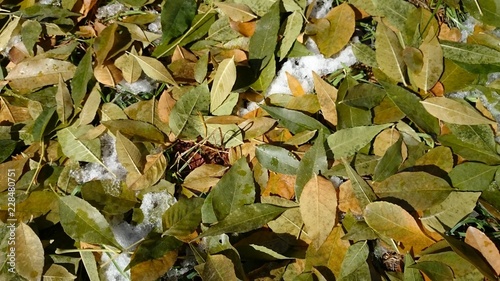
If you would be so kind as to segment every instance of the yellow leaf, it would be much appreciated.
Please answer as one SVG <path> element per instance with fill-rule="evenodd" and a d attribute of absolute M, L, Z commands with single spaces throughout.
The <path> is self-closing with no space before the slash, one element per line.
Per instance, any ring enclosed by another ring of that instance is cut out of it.
<path fill-rule="evenodd" d="M 382 71 L 390 78 L 399 82 L 402 82 L 406 87 L 405 74 L 405 67 L 403 57 L 403 49 L 400 44 L 396 34 L 381 22 L 377 26 L 375 46 L 376 44 L 376 59 L 379 66 Z"/>
<path fill-rule="evenodd" d="M 15 261 L 15 265 L 17 273 L 28 280 L 41 280 L 44 263 L 44 250 L 41 241 L 35 232 L 27 225 L 23 223 L 20 223 L 15 230 L 15 253 L 16 257 Z"/>
<path fill-rule="evenodd" d="M 496 122 L 490 120 L 485 117 L 471 107 L 449 98 L 441 97 L 432 97 L 434 98 L 429 98 L 423 101 L 420 101 L 424 107 L 430 114 L 439 119 L 446 122 L 455 124 L 464 125 L 496 124 Z"/>
<path fill-rule="evenodd" d="M 301 84 L 298 80 L 298 79 L 288 72 L 285 72 L 287 77 L 288 85 L 290 89 L 293 96 L 297 97 L 305 95 L 305 92 Z"/>
<path fill-rule="evenodd" d="M 126 181 L 129 188 L 133 190 L 141 190 L 150 186 L 156 183 L 161 177 L 165 171 L 167 165 L 167 161 L 163 153 L 157 153 L 159 154 L 149 155 L 146 158 L 146 163 L 142 174 L 137 174 L 133 177 L 127 177 Z"/>
<path fill-rule="evenodd" d="M 317 73 L 313 72 L 313 76 L 315 89 L 321 109 L 323 115 L 326 120 L 333 125 L 336 126 L 338 121 L 337 116 L 336 105 L 335 103 L 337 99 L 337 89 L 322 79 Z"/>
<path fill-rule="evenodd" d="M 214 4 L 220 9 L 221 9 L 224 14 L 225 14 L 232 19 L 231 20 L 239 22 L 247 22 L 256 19 L 257 17 L 247 5 L 239 3 L 218 2 Z"/>
<path fill-rule="evenodd" d="M 433 28 L 431 27 L 424 41 L 419 49 L 422 53 L 423 57 L 423 65 L 421 71 L 410 71 L 416 86 L 422 89 L 427 92 L 435 85 L 441 76 L 443 69 L 443 52 L 440 44 L 436 36 Z"/>
<path fill-rule="evenodd" d="M 231 93 L 232 88 L 236 80 L 236 68 L 233 57 L 229 59 L 226 59 L 220 63 L 216 73 L 214 79 L 210 94 L 211 99 L 210 104 L 210 110 L 213 114 L 219 107 L 221 107 L 228 98 Z"/>
<path fill-rule="evenodd" d="M 178 86 L 169 72 L 165 66 L 158 60 L 154 58 L 145 56 L 138 56 L 130 53 L 137 61 L 144 72 L 149 77 L 158 81 L 166 83 L 171 84 L 177 87 Z"/>
<path fill-rule="evenodd" d="M 314 38 L 320 50 L 326 57 L 330 57 L 343 49 L 349 42 L 355 29 L 355 13 L 348 3 L 344 3 L 332 9 L 325 17 L 329 22 L 320 21 L 319 29 Z"/>
<path fill-rule="evenodd" d="M 313 239 L 312 244 L 316 249 L 320 247 L 327 238 L 333 228 L 336 219 L 337 199 L 336 190 L 331 181 L 328 180 L 320 176 L 314 175 L 314 177 L 305 185 L 300 197 L 300 211 L 306 228 L 309 234 Z"/>
<path fill-rule="evenodd" d="M 388 202 L 380 201 L 369 203 L 366 207 L 364 213 L 365 220 L 368 225 L 377 232 L 382 235 L 396 240 L 402 243 L 403 249 L 408 252 L 413 248 L 415 254 L 417 254 L 423 249 L 434 243 L 434 241 L 427 237 L 421 230 L 413 217 L 405 210 L 399 206 Z"/>

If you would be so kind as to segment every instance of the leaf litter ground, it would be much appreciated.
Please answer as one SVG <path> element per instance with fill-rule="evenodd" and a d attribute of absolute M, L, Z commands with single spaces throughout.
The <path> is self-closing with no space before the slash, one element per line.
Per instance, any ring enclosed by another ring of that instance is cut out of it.
<path fill-rule="evenodd" d="M 402 0 L 336 1 L 165 1 L 121 0 L 116 2 L 46 1 L 0 2 L 0 50 L 2 54 L 0 108 L 0 180 L 3 253 L 15 253 L 15 259 L 7 255 L 0 269 L 1 280 L 38 280 L 57 277 L 62 280 L 392 280 L 496 280 L 500 274 L 499 234 L 500 206 L 498 135 L 500 87 L 500 5 L 493 0 L 406 1 Z"/>

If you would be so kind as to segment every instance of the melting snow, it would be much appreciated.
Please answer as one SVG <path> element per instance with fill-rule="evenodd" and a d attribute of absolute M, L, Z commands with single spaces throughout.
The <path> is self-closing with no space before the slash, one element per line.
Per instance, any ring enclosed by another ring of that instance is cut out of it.
<path fill-rule="evenodd" d="M 115 237 L 118 242 L 122 247 L 127 248 L 136 243 L 147 236 L 150 231 L 154 228 L 161 229 L 161 220 L 163 213 L 175 203 L 176 199 L 166 191 L 156 192 L 146 193 L 143 198 L 140 208 L 144 216 L 144 220 L 139 225 L 132 225 L 126 222 L 116 219 L 111 222 L 111 227 Z M 102 254 L 101 263 L 109 263 L 100 270 L 103 276 L 103 280 L 124 281 L 128 281 L 129 277 L 123 276 L 118 268 L 122 270 L 130 263 L 131 255 L 126 251 L 114 257 L 114 263 L 110 262 L 110 257 L 106 254 Z M 181 274 L 184 274 L 191 269 L 189 269 Z M 134 250 L 133 247 L 126 250 Z M 125 274 L 129 276 L 129 270 Z"/>
<path fill-rule="evenodd" d="M 125 168 L 121 164 L 118 160 L 117 155 L 116 149 L 115 140 L 110 134 L 105 134 L 100 137 L 101 142 L 102 160 L 103 164 L 107 167 L 107 169 L 99 163 L 89 163 L 80 169 L 72 172 L 71 174 L 75 179 L 80 184 L 88 182 L 94 180 L 111 180 L 116 183 L 120 181 L 125 179 L 127 173 Z"/>

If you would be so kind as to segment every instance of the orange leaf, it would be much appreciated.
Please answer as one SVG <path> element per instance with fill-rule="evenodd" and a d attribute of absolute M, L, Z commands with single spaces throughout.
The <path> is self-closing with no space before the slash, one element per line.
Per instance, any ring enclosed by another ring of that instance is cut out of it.
<path fill-rule="evenodd" d="M 273 172 L 270 172 L 270 176 L 266 187 L 263 192 L 262 196 L 266 196 L 277 195 L 283 198 L 288 199 L 292 199 L 295 195 L 294 191 L 294 187 L 296 179 L 296 175 L 286 175 Z"/>
<path fill-rule="evenodd" d="M 356 198 L 353 190 L 351 181 L 349 180 L 340 185 L 339 188 L 340 189 L 339 196 L 339 210 L 346 213 L 350 211 L 351 212 L 355 215 L 362 215 L 363 213 L 362 209 L 359 204 L 359 202 Z"/>

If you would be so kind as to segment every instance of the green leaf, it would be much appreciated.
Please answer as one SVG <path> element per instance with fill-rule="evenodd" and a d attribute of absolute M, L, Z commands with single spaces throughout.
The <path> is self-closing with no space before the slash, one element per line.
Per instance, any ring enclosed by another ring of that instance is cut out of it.
<path fill-rule="evenodd" d="M 443 201 L 452 191 L 452 189 L 444 179 L 434 176 L 424 172 L 403 172 L 394 175 L 381 182 L 376 186 L 375 191 L 379 197 L 390 197 L 404 200 L 417 210 L 424 210 Z"/>
<path fill-rule="evenodd" d="M 201 207 L 205 199 L 193 197 L 195 198 L 186 199 L 182 198 L 172 206 L 164 213 L 162 217 L 163 221 L 163 229 L 167 230 L 161 235 L 163 236 L 167 235 L 180 237 L 189 235 L 198 227 L 201 222 Z"/>
<path fill-rule="evenodd" d="M 414 264 L 415 264 L 415 262 L 410 253 L 405 254 L 404 265 L 404 281 L 422 281 L 424 280 L 418 269 L 411 268 L 410 266 Z"/>
<path fill-rule="evenodd" d="M 243 157 L 236 161 L 230 169 L 221 179 L 208 195 L 207 200 L 204 204 L 213 206 L 212 207 L 218 222 L 222 220 L 241 206 L 251 204 L 255 201 L 255 189 L 252 171 L 250 169 L 245 157 Z M 204 217 L 204 223 L 212 223 L 216 221 L 206 220 Z M 208 209 L 208 206 L 203 207 Z"/>
<path fill-rule="evenodd" d="M 382 181 L 389 177 L 397 172 L 403 160 L 401 149 L 403 138 L 400 137 L 397 141 L 388 148 L 383 156 L 380 160 L 375 169 L 373 179 L 375 181 Z"/>
<path fill-rule="evenodd" d="M 410 268 L 413 268 L 418 269 L 425 273 L 431 280 L 442 281 L 452 280 L 454 277 L 453 272 L 450 267 L 443 263 L 435 261 L 422 261 L 410 266 Z"/>
<path fill-rule="evenodd" d="M 495 280 L 497 275 L 491 267 L 484 261 L 484 257 L 475 249 L 471 246 L 462 241 L 456 239 L 456 238 L 446 235 L 440 234 L 448 243 L 455 253 L 456 253 L 461 257 L 469 262 L 473 265 L 488 279 Z"/>
<path fill-rule="evenodd" d="M 130 210 L 136 205 L 137 201 L 134 195 L 134 192 L 126 189 L 124 185 L 120 185 L 122 191 L 116 192 L 111 192 L 105 181 L 96 181 L 85 182 L 81 188 L 82 198 L 95 207 L 107 214 L 114 215 L 120 215 L 125 213 Z"/>
<path fill-rule="evenodd" d="M 381 22 L 377 25 L 375 45 L 376 51 L 376 60 L 379 67 L 388 77 L 396 81 L 401 82 L 406 86 L 405 77 L 405 67 L 403 57 L 403 49 L 400 44 L 396 34 Z M 400 5 L 401 3 L 397 4 Z"/>
<path fill-rule="evenodd" d="M 475 18 L 485 24 L 492 25 L 500 28 L 500 5 L 494 0 L 463 0 L 462 2 L 467 11 Z"/>
<path fill-rule="evenodd" d="M 40 23 L 38 21 L 32 20 L 27 20 L 22 24 L 21 35 L 22 41 L 31 57 L 32 56 L 34 55 L 33 50 L 37 42 L 42 31 L 42 27 Z"/>
<path fill-rule="evenodd" d="M 369 252 L 369 248 L 366 240 L 362 242 L 359 242 L 351 245 L 348 249 L 342 262 L 341 269 L 339 276 L 339 279 L 345 278 L 352 274 L 365 264 L 368 257 Z"/>
<path fill-rule="evenodd" d="M 210 104 L 210 110 L 212 113 L 221 107 L 225 102 L 228 98 L 230 94 L 236 80 L 236 68 L 233 57 L 230 59 L 225 59 L 220 63 L 214 78 L 214 81 L 212 86 L 210 95 L 211 99 Z"/>
<path fill-rule="evenodd" d="M 353 44 L 352 45 L 353 52 L 356 58 L 361 62 L 369 66 L 374 68 L 378 68 L 379 66 L 376 59 L 376 53 L 373 49 L 366 45 L 362 43 L 358 42 Z"/>
<path fill-rule="evenodd" d="M 363 84 L 358 84 L 348 89 L 347 96 L 343 98 L 342 102 L 350 106 L 360 108 L 366 110 L 370 109 L 378 105 L 383 100 L 387 93 L 381 88 L 374 85 L 375 84 L 361 83 Z"/>
<path fill-rule="evenodd" d="M 176 237 L 166 235 L 161 237 L 160 238 L 158 234 L 154 233 L 148 236 L 138 247 L 135 251 L 132 259 L 125 269 L 131 268 L 141 263 L 146 261 L 158 259 L 164 257 L 168 253 L 174 251 L 183 245 L 183 243 L 175 238 Z"/>
<path fill-rule="evenodd" d="M 386 128 L 390 127 L 393 124 L 382 124 L 384 125 L 363 126 L 352 128 L 342 129 L 338 131 L 331 135 L 327 138 L 328 144 L 334 155 L 336 159 L 353 155 L 360 149 L 369 144 L 374 137 L 381 131 Z"/>
<path fill-rule="evenodd" d="M 495 124 L 497 123 L 488 119 L 482 115 L 476 110 L 465 104 L 445 97 L 432 97 L 420 102 L 423 103 L 422 104 L 429 113 L 435 117 L 440 119 L 445 122 L 457 124 L 462 125 L 472 125 L 491 124 Z"/>
<path fill-rule="evenodd" d="M 267 66 L 270 61 L 274 56 L 274 54 L 277 44 L 277 37 L 280 26 L 279 7 L 280 1 L 276 1 L 265 15 L 257 22 L 253 36 L 250 38 L 249 47 L 249 61 L 255 72 L 259 72 Z"/>
<path fill-rule="evenodd" d="M 226 42 L 237 38 L 241 36 L 241 34 L 237 31 L 232 28 L 231 27 L 230 21 L 228 17 L 221 17 L 216 21 L 212 25 L 209 30 L 207 39 L 223 42 Z"/>
<path fill-rule="evenodd" d="M 316 130 L 323 131 L 323 133 L 329 133 L 329 129 L 322 124 L 317 120 L 300 112 L 283 108 L 278 107 L 266 106 L 262 105 L 261 107 L 273 117 L 273 118 L 278 120 L 282 126 L 286 127 L 291 133 L 296 134 L 307 130 L 310 131 Z"/>
<path fill-rule="evenodd" d="M 174 0 L 170 1 L 166 1 L 163 5 L 161 12 L 162 41 L 162 43 L 169 43 L 172 39 L 177 37 L 183 34 L 189 27 L 196 13 L 197 6 L 196 1 L 190 0 L 187 1 L 183 0 Z"/>
<path fill-rule="evenodd" d="M 62 76 L 60 76 L 58 87 L 55 98 L 56 100 L 57 105 L 56 110 L 59 117 L 59 119 L 62 123 L 66 123 L 68 119 L 71 115 L 73 111 L 73 105 L 71 97 L 68 89 L 66 85 L 63 80 Z"/>
<path fill-rule="evenodd" d="M 270 60 L 269 60 L 268 64 L 264 66 L 259 75 L 256 81 L 253 82 L 251 86 L 254 90 L 259 91 L 266 91 L 267 89 L 274 79 L 276 74 L 276 66 L 275 57 L 274 54 Z"/>
<path fill-rule="evenodd" d="M 233 21 L 246 22 L 256 19 L 257 17 L 247 5 L 243 3 L 218 2 L 214 4 L 222 10 L 224 14 L 232 19 Z"/>
<path fill-rule="evenodd" d="M 480 271 L 475 268 L 471 263 L 461 257 L 456 253 L 450 250 L 444 248 L 442 252 L 436 251 L 424 255 L 419 258 L 419 262 L 430 261 L 434 261 L 441 262 L 445 264 L 450 267 L 453 272 L 455 280 L 479 280 L 484 278 Z M 440 244 L 445 244 L 444 242 Z"/>
<path fill-rule="evenodd" d="M 218 235 L 225 233 L 244 233 L 259 228 L 275 218 L 285 211 L 287 208 L 275 206 L 274 205 L 259 203 L 245 205 L 240 207 L 229 214 L 225 219 L 214 225 L 197 237 L 199 238 Z"/>
<path fill-rule="evenodd" d="M 337 94 L 337 109 L 338 119 L 337 130 L 341 129 L 357 127 L 358 126 L 366 126 L 372 124 L 372 116 L 370 111 L 361 109 L 346 105 L 342 101 L 347 96 L 348 90 L 359 83 L 349 75 L 340 85 Z"/>
<path fill-rule="evenodd" d="M 115 239 L 108 223 L 102 214 L 97 209 L 93 207 L 86 201 L 71 195 L 69 196 L 61 197 L 59 203 L 60 218 L 61 224 L 64 230 L 74 241 L 110 245 L 120 248 L 120 246 Z"/>
<path fill-rule="evenodd" d="M 454 154 L 457 154 L 466 159 L 472 161 L 477 161 L 485 163 L 489 165 L 496 165 L 500 164 L 500 156 L 493 150 L 482 147 L 476 143 L 476 144 L 464 141 L 452 134 L 438 136 L 438 140 L 443 146 L 447 146 L 451 148 Z"/>
<path fill-rule="evenodd" d="M 0 163 L 1 163 L 8 159 L 14 151 L 16 147 L 18 141 L 7 139 L 3 140 L 0 140 L 0 147 L 2 147 L 2 149 L 0 152 Z"/>
<path fill-rule="evenodd" d="M 97 264 L 96 259 L 93 254 L 92 252 L 82 251 L 80 251 L 80 255 L 84 266 L 88 277 L 89 277 L 90 281 L 98 281 L 100 280 L 98 272 Z"/>
<path fill-rule="evenodd" d="M 440 129 L 438 120 L 427 112 L 423 106 L 423 105 L 419 103 L 420 99 L 412 93 L 398 86 L 390 84 L 385 82 L 381 82 L 386 91 L 389 98 L 406 116 L 425 132 L 437 135 L 440 133 Z"/>
<path fill-rule="evenodd" d="M 358 174 L 343 157 L 342 161 L 346 170 L 348 178 L 351 180 L 353 191 L 359 203 L 361 208 L 363 209 L 370 203 L 377 199 L 376 195 L 372 189 Z"/>
<path fill-rule="evenodd" d="M 133 138 L 139 141 L 150 141 L 158 143 L 162 143 L 165 141 L 165 137 L 163 133 L 157 129 L 154 125 L 145 122 L 134 120 L 129 120 L 122 119 L 118 120 L 101 121 L 103 122 L 100 122 L 114 134 L 116 134 L 118 130 L 123 134 Z"/>
<path fill-rule="evenodd" d="M 468 143 L 473 144 L 474 147 L 481 148 L 485 150 L 490 150 L 495 153 L 496 149 L 496 144 L 493 131 L 490 125 L 465 125 L 447 124 L 453 135 L 457 136 L 461 140 Z"/>
<path fill-rule="evenodd" d="M 85 125 L 78 127 L 74 126 L 68 127 L 64 129 L 58 131 L 57 134 L 63 153 L 68 157 L 75 161 L 81 161 L 88 162 L 99 163 L 103 165 L 100 159 L 101 157 L 101 143 L 98 138 L 90 140 L 80 140 L 79 138 L 95 127 L 89 125 Z"/>
<path fill-rule="evenodd" d="M 46 107 L 40 114 L 35 121 L 32 129 L 33 139 L 36 141 L 42 141 L 47 132 L 46 131 L 46 130 L 49 125 L 56 110 L 56 108 L 52 107 Z"/>
<path fill-rule="evenodd" d="M 449 174 L 453 187 L 457 188 L 464 191 L 484 191 L 489 187 L 495 176 L 496 171 L 498 170 L 498 166 L 489 166 L 481 163 L 468 162 L 455 166 Z"/>
<path fill-rule="evenodd" d="M 411 4 L 407 2 L 398 0 L 372 0 L 373 4 L 374 4 L 376 9 L 376 13 L 380 13 L 380 16 L 384 17 L 389 21 L 391 25 L 397 28 L 404 26 L 409 16 L 416 11 L 416 8 Z"/>
<path fill-rule="evenodd" d="M 203 272 L 201 275 L 203 280 L 216 281 L 238 280 L 235 271 L 233 262 L 227 257 L 221 254 L 216 255 L 208 255 L 207 260 L 204 266 Z"/>
<path fill-rule="evenodd" d="M 199 86 L 192 89 L 183 95 L 176 103 L 171 111 L 169 124 L 172 131 L 176 136 L 184 136 L 188 138 L 195 138 L 199 135 L 198 131 L 198 127 L 202 126 L 201 122 L 199 119 L 199 114 L 207 116 L 210 102 L 210 93 L 206 84 L 202 84 Z"/>
<path fill-rule="evenodd" d="M 79 107 L 82 101 L 87 93 L 88 83 L 93 79 L 92 56 L 93 51 L 90 46 L 86 51 L 84 56 L 80 61 L 74 73 L 74 77 L 71 81 L 72 96 L 75 107 Z"/>
<path fill-rule="evenodd" d="M 455 61 L 470 64 L 496 64 L 500 63 L 500 52 L 482 45 L 470 44 L 463 43 L 457 42 L 446 41 L 442 41 L 441 45 L 443 49 L 443 53 L 445 58 Z"/>
<path fill-rule="evenodd" d="M 131 53 L 130 53 L 137 61 L 142 69 L 146 75 L 155 80 L 173 85 L 178 86 L 177 84 L 165 66 L 161 62 L 156 59 L 151 57 L 141 56 L 137 56 Z M 186 1 L 189 2 L 191 1 Z"/>
<path fill-rule="evenodd" d="M 475 81 L 479 74 L 469 72 L 452 61 L 453 60 L 446 59 L 444 61 L 444 71 L 440 79 L 440 81 L 444 87 L 445 93 L 449 93 L 457 91 L 462 89 L 470 85 Z"/>
<path fill-rule="evenodd" d="M 301 159 L 296 171 L 297 173 L 297 177 L 295 183 L 295 197 L 299 200 L 303 189 L 306 183 L 311 179 L 314 174 L 324 174 L 328 169 L 328 165 L 325 147 L 324 143 L 325 143 L 324 135 L 320 134 L 314 143 L 314 144 L 304 155 Z"/>
<path fill-rule="evenodd" d="M 300 11 L 293 11 L 287 18 L 282 28 L 284 29 L 283 34 L 283 38 L 281 41 L 280 46 L 278 52 L 278 56 L 281 62 L 286 56 L 292 47 L 298 36 L 299 35 L 303 25 L 303 17 Z"/>
<path fill-rule="evenodd" d="M 447 231 L 447 230 L 444 226 L 448 228 L 453 228 L 456 224 L 473 211 L 481 194 L 480 192 L 452 192 L 444 201 L 424 211 L 424 214 L 421 220 L 424 224 L 429 226 L 438 231 L 443 233 Z"/>
<path fill-rule="evenodd" d="M 156 57 L 161 57 L 167 55 L 171 55 L 176 46 L 183 46 L 187 44 L 204 36 L 209 30 L 211 26 L 215 20 L 215 13 L 208 11 L 210 12 L 197 14 L 193 19 L 191 23 L 191 27 L 180 37 L 171 43 L 165 42 L 162 43 L 155 48 L 152 55 Z"/>
<path fill-rule="evenodd" d="M 265 144 L 257 146 L 255 151 L 257 159 L 258 159 L 261 165 L 267 169 L 278 173 L 295 175 L 299 166 L 299 160 L 289 151 L 287 149 L 271 145 Z"/>

